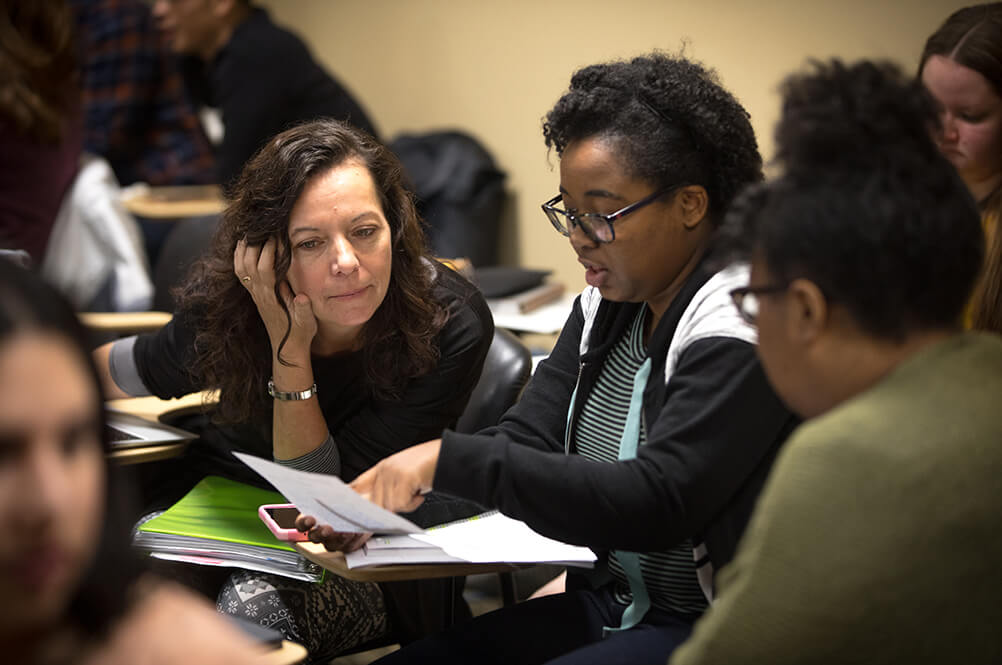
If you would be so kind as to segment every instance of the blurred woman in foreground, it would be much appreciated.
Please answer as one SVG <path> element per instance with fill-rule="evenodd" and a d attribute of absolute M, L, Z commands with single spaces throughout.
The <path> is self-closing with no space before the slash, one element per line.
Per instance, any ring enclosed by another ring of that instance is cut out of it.
<path fill-rule="evenodd" d="M 78 321 L 62 299 L 33 275 L 6 261 L 0 261 L 0 531 L 0 599 L 0 650 L 5 662 L 34 663 L 200 662 L 205 663 L 254 662 L 261 657 L 238 631 L 208 606 L 180 588 L 147 578 L 130 554 L 128 543 L 129 524 L 120 487 L 109 474 L 100 388 Z"/>

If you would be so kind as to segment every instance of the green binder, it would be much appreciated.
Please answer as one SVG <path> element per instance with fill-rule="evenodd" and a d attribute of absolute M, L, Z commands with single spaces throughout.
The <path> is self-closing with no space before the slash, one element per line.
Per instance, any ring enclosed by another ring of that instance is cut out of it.
<path fill-rule="evenodd" d="M 258 509 L 263 504 L 288 503 L 282 495 L 274 491 L 264 490 L 220 477 L 210 476 L 200 481 L 188 494 L 164 512 L 146 521 L 137 528 L 133 540 L 134 546 L 157 558 L 201 565 L 234 567 L 281 575 L 299 580 L 318 581 L 323 579 L 323 569 L 302 557 L 289 543 L 276 539 L 259 518 Z"/>
<path fill-rule="evenodd" d="M 139 527 L 140 531 L 204 538 L 242 544 L 294 551 L 287 542 L 276 539 L 260 519 L 258 513 L 259 506 L 266 504 L 289 503 L 282 495 L 274 491 L 261 489 L 221 477 L 209 476 L 202 480 L 180 500 L 160 515 L 149 520 Z"/>

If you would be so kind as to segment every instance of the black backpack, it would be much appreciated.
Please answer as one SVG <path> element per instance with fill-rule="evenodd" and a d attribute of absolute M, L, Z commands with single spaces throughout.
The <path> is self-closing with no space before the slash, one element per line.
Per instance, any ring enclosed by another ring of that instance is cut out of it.
<path fill-rule="evenodd" d="M 429 244 L 433 253 L 442 258 L 468 258 L 475 267 L 496 265 L 498 261 L 499 232 L 505 199 L 504 183 L 505 173 L 497 168 L 491 156 L 476 139 L 460 131 L 442 131 L 429 133 L 400 135 L 389 144 L 390 149 L 399 157 L 406 171 L 417 199 L 418 211 L 425 221 Z"/>

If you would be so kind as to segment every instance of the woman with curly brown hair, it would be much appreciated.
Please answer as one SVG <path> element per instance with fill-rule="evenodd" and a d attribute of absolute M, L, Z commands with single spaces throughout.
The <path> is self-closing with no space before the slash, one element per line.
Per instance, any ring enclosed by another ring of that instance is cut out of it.
<path fill-rule="evenodd" d="M 348 481 L 387 455 L 435 435 L 456 422 L 477 380 L 494 330 L 484 299 L 469 282 L 429 257 L 412 200 L 403 186 L 401 166 L 393 155 L 365 133 L 335 121 L 323 120 L 302 125 L 277 135 L 248 163 L 237 183 L 208 256 L 198 263 L 180 292 L 179 307 L 172 322 L 158 333 L 119 341 L 96 351 L 109 396 L 154 394 L 164 399 L 211 388 L 221 391 L 215 422 L 200 428 L 201 439 L 180 460 L 157 472 L 171 489 L 160 497 L 171 502 L 208 473 L 260 484 L 260 479 L 228 453 L 235 447 L 302 469 L 335 474 Z M 251 615 L 258 610 L 251 600 L 267 592 L 272 607 L 280 600 L 291 612 L 274 612 L 274 622 L 293 640 L 304 642 L 318 660 L 389 630 L 380 587 L 335 579 L 322 586 L 297 584 L 275 578 L 237 574 L 219 600 L 222 609 Z M 455 516 L 438 504 L 416 520 L 431 523 Z M 317 604 L 328 608 L 326 616 L 306 616 Z"/>
<path fill-rule="evenodd" d="M 776 452 L 796 421 L 771 390 L 756 356 L 754 329 L 735 312 L 728 292 L 747 283 L 747 267 L 717 271 L 708 260 L 719 220 L 738 191 L 761 178 L 762 163 L 747 112 L 706 67 L 684 58 L 655 53 L 628 61 L 594 65 L 575 72 L 569 89 L 545 117 L 544 139 L 560 156 L 560 193 L 542 206 L 555 231 L 567 236 L 590 285 L 579 298 L 550 357 L 539 365 L 523 396 L 496 427 L 471 435 L 452 432 L 389 457 L 355 481 L 354 488 L 391 510 L 413 510 L 427 490 L 443 491 L 498 509 L 550 537 L 594 548 L 602 557 L 590 575 L 568 574 L 567 590 L 484 615 L 389 655 L 385 663 L 663 663 L 713 598 L 713 571 L 729 562 Z M 297 524 L 330 547 L 351 548 L 331 528 L 303 515 Z"/>

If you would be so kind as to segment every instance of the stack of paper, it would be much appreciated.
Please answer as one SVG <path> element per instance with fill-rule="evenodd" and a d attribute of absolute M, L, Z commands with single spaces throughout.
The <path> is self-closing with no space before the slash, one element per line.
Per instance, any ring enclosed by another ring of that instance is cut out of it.
<path fill-rule="evenodd" d="M 233 454 L 264 477 L 305 514 L 315 516 L 320 523 L 331 525 L 336 531 L 384 534 L 371 538 L 364 548 L 344 556 L 349 568 L 389 564 L 470 563 L 548 563 L 573 566 L 591 567 L 597 558 L 589 548 L 568 545 L 535 533 L 524 523 L 493 512 L 423 531 L 411 522 L 368 501 L 335 477 L 295 470 L 243 453 Z"/>
<path fill-rule="evenodd" d="M 280 494 L 219 477 L 210 476 L 202 480 L 183 498 L 167 510 L 142 523 L 134 535 L 134 545 L 156 558 L 204 565 L 237 567 L 309 581 L 321 580 L 323 569 L 306 560 L 287 543 L 276 539 L 259 518 L 257 510 L 260 505 L 287 502 Z"/>
<path fill-rule="evenodd" d="M 431 528 L 422 533 L 372 537 L 361 550 L 344 555 L 348 568 L 393 564 L 474 563 L 547 563 L 566 566 L 593 567 L 596 555 L 588 548 L 569 545 L 538 534 L 522 522 L 493 511 L 469 519 Z"/>

